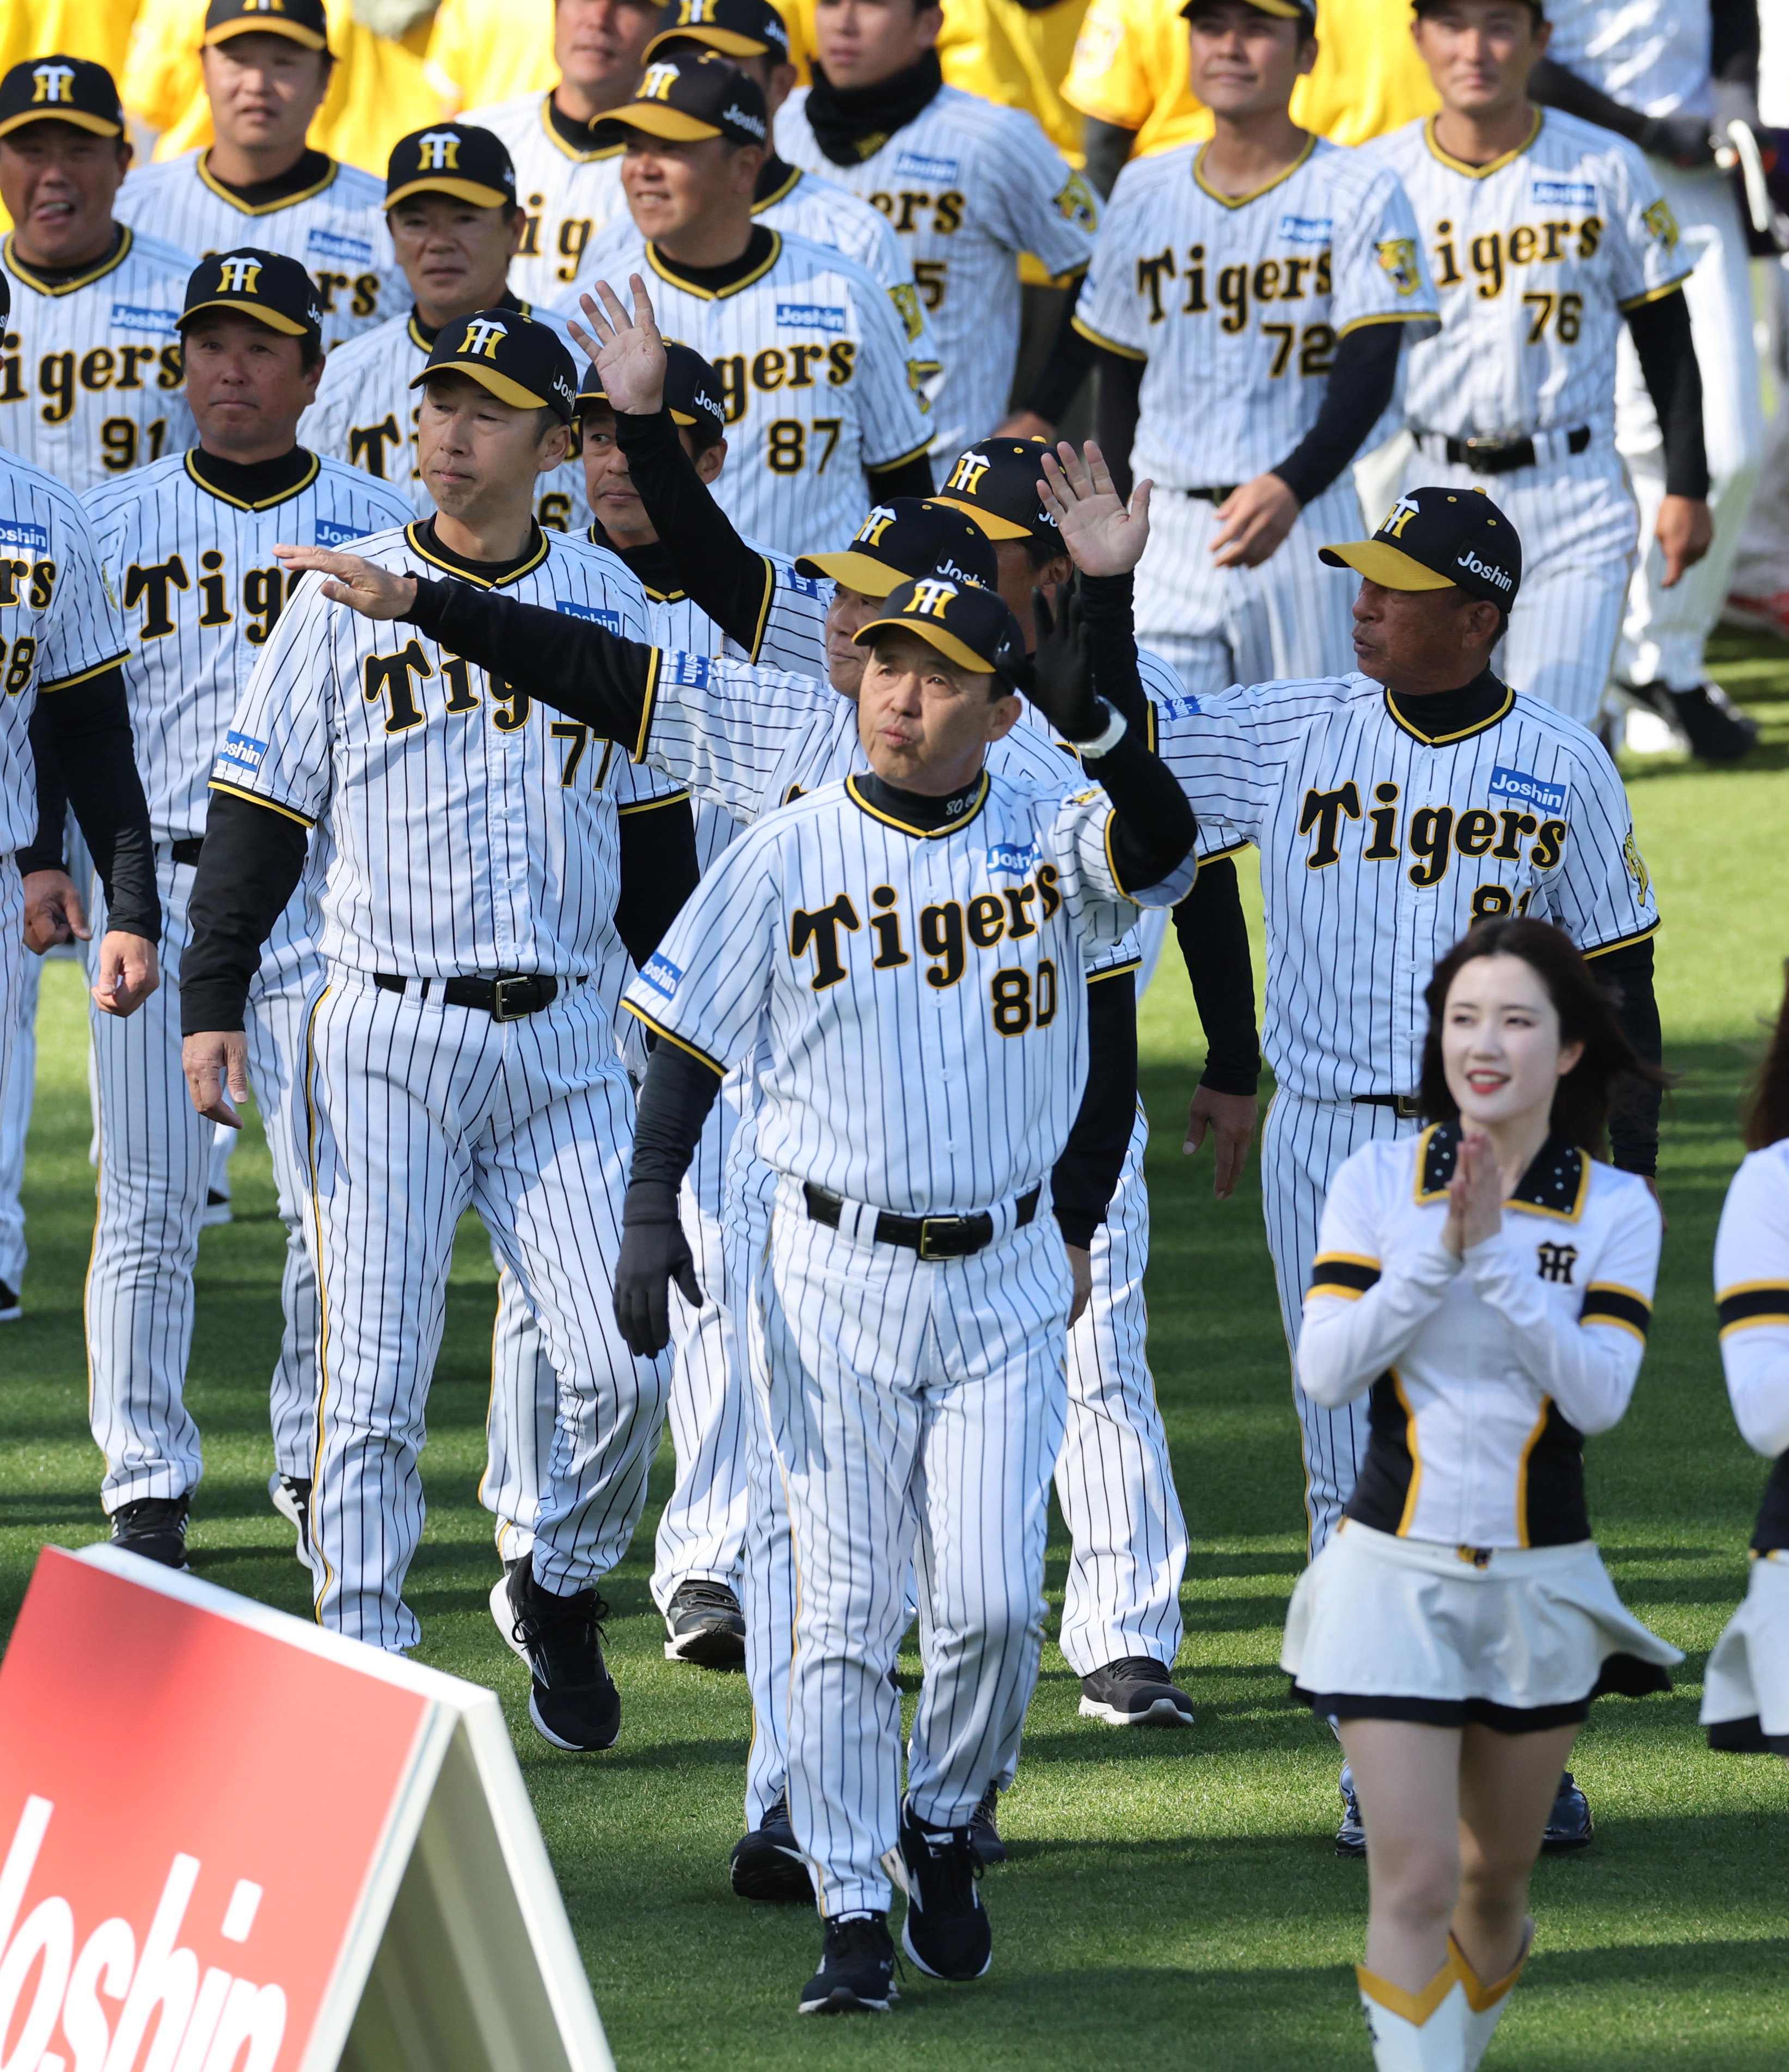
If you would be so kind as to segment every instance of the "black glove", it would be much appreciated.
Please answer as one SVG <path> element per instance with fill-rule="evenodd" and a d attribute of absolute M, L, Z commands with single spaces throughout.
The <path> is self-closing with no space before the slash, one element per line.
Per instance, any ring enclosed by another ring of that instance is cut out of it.
<path fill-rule="evenodd" d="M 699 1306 L 704 1297 L 695 1275 L 693 1256 L 679 1225 L 675 1190 L 659 1182 L 640 1182 L 630 1186 L 624 1207 L 622 1239 L 614 1277 L 614 1310 L 623 1338 L 637 1358 L 653 1358 L 663 1350 L 670 1338 L 669 1287 L 673 1281 L 692 1306 Z"/>
<path fill-rule="evenodd" d="M 1672 115 L 1647 119 L 1637 140 L 1643 150 L 1685 169 L 1712 164 L 1715 155 L 1709 120 L 1702 117 Z"/>
<path fill-rule="evenodd" d="M 1042 590 L 1033 589 L 1032 601 L 1037 639 L 1025 688 L 1029 697 L 1061 739 L 1074 743 L 1098 738 L 1106 729 L 1109 719 L 1094 689 L 1091 637 L 1077 585 L 1067 589 L 1061 618 L 1054 619 Z"/>

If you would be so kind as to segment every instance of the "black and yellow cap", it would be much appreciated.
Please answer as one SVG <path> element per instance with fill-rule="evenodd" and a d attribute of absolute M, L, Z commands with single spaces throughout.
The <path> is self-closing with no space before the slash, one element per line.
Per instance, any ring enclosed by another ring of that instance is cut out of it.
<path fill-rule="evenodd" d="M 1300 21 L 1314 29 L 1316 10 L 1314 0 L 1245 0 L 1254 11 L 1272 18 Z M 1190 19 L 1222 3 L 1222 0 L 1188 0 L 1180 10 L 1182 18 Z"/>
<path fill-rule="evenodd" d="M 515 175 L 511 155 L 500 138 L 487 129 L 458 122 L 441 122 L 400 138 L 389 155 L 384 206 L 388 211 L 408 198 L 423 193 L 443 194 L 482 208 L 515 208 L 517 200 Z"/>
<path fill-rule="evenodd" d="M 670 0 L 661 10 L 658 28 L 644 50 L 643 61 L 650 64 L 663 47 L 695 43 L 732 57 L 769 56 L 779 63 L 789 60 L 789 35 L 781 15 L 769 0 Z"/>
<path fill-rule="evenodd" d="M 1348 567 L 1384 588 L 1407 591 L 1438 590 L 1455 586 L 1509 610 L 1518 593 L 1522 571 L 1520 541 L 1513 522 L 1481 491 L 1430 487 L 1405 491 L 1369 541 L 1329 545 L 1319 549 L 1319 559 L 1330 566 Z"/>
<path fill-rule="evenodd" d="M 939 570 L 901 585 L 889 595 L 884 615 L 868 623 L 854 636 L 856 644 L 872 645 L 879 630 L 897 629 L 917 634 L 961 668 L 976 673 L 997 675 L 1011 683 L 1024 668 L 1027 659 L 1023 636 L 1015 615 L 996 590 L 979 584 L 961 581 Z"/>
<path fill-rule="evenodd" d="M 0 80 L 0 137 L 35 122 L 55 120 L 102 137 L 123 138 L 126 121 L 116 84 L 105 67 L 89 60 L 59 54 L 27 60 L 10 68 Z"/>
<path fill-rule="evenodd" d="M 500 401 L 518 409 L 548 409 L 568 424 L 576 413 L 577 370 L 571 354 L 552 329 L 512 310 L 486 310 L 443 326 L 423 368 L 408 384 L 413 388 L 425 385 L 432 375 L 449 371 L 463 374 L 480 384 Z"/>
<path fill-rule="evenodd" d="M 646 64 L 634 99 L 613 109 L 607 119 L 624 127 L 671 142 L 697 142 L 720 136 L 735 144 L 765 146 L 770 130 L 765 101 L 759 86 L 712 50 L 678 57 L 663 57 Z"/>
<path fill-rule="evenodd" d="M 680 342 L 666 341 L 667 363 L 663 388 L 664 403 L 676 425 L 693 430 L 699 448 L 712 446 L 725 436 L 726 422 L 721 380 L 713 367 L 691 347 Z M 588 363 L 576 398 L 579 404 L 609 401 L 596 363 Z"/>
<path fill-rule="evenodd" d="M 211 0 L 205 17 L 201 46 L 214 46 L 243 35 L 260 33 L 280 35 L 314 51 L 328 51 L 327 20 L 323 0 Z"/>
<path fill-rule="evenodd" d="M 178 324 L 182 328 L 197 314 L 207 310 L 221 310 L 248 316 L 281 335 L 309 339 L 314 344 L 321 343 L 322 318 L 314 286 L 303 266 L 293 258 L 253 248 L 241 248 L 228 253 L 210 255 L 196 266 L 189 278 Z"/>
<path fill-rule="evenodd" d="M 998 581 L 998 564 L 991 542 L 977 524 L 959 509 L 933 500 L 898 497 L 872 507 L 845 550 L 798 557 L 796 572 L 810 578 L 829 578 L 866 597 L 885 597 L 913 579 L 935 573 L 953 580 L 993 586 Z"/>
<path fill-rule="evenodd" d="M 969 514 L 991 539 L 1005 541 L 1059 533 L 1056 520 L 1041 507 L 1037 493 L 1043 455 L 1052 450 L 1047 439 L 998 437 L 983 440 L 957 457 L 938 495 L 938 500 Z"/>

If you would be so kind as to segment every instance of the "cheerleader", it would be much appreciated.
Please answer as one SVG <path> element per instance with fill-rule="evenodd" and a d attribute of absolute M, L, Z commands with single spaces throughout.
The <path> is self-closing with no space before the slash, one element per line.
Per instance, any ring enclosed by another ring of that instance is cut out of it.
<path fill-rule="evenodd" d="M 1369 1447 L 1340 1529 L 1298 1582 L 1281 1655 L 1298 1697 L 1339 1723 L 1367 1834 L 1371 1912 L 1360 1988 L 1379 2072 L 1467 2072 L 1481 2059 L 1531 1944 L 1528 1885 L 1570 1745 L 1596 1695 L 1665 1689 L 1679 1652 L 1647 1632 L 1620 1604 L 1589 1534 L 1580 1445 L 1624 1414 L 1643 1354 L 1660 1242 L 1661 1215 L 1645 1181 L 1598 1161 L 1611 1100 L 1623 1079 L 1660 1079 L 1637 1058 L 1585 960 L 1557 928 L 1533 919 L 1482 922 L 1438 964 L 1429 986 L 1420 1099 L 1430 1125 L 1418 1137 L 1369 1142 L 1341 1166 L 1327 1195 L 1297 1356 L 1298 1383 L 1317 1403 L 1333 1408 L 1370 1390 Z"/>
<path fill-rule="evenodd" d="M 1716 1241 L 1714 1269 L 1722 1359 L 1731 1404 L 1742 1433 L 1750 1447 L 1774 1461 L 1751 1544 L 1753 1565 L 1746 1597 L 1716 1646 L 1707 1666 L 1701 1717 L 1714 1749 L 1789 1755 L 1789 997 L 1786 999 L 1746 1122 L 1746 1156 L 1729 1186 Z"/>

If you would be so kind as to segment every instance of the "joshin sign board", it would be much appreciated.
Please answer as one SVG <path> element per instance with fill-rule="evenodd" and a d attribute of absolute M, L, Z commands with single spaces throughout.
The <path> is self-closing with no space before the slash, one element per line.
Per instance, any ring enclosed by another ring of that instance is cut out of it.
<path fill-rule="evenodd" d="M 613 2072 L 611 2058 L 494 1694 L 342 1638 L 190 1577 L 105 1548 L 42 1555 L 0 1671 L 0 2067 L 6 2072 Z"/>

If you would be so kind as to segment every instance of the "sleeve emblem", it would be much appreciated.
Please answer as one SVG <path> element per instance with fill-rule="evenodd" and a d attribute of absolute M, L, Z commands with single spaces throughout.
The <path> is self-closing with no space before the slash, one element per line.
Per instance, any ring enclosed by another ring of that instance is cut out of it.
<path fill-rule="evenodd" d="M 1089 231 L 1096 229 L 1098 223 L 1098 204 L 1084 177 L 1079 171 L 1071 171 L 1067 183 L 1054 198 L 1054 206 L 1065 220 Z"/>
<path fill-rule="evenodd" d="M 1652 235 L 1662 243 L 1668 253 L 1675 252 L 1680 239 L 1679 228 L 1668 201 L 1661 195 L 1644 211 L 1643 220 Z"/>
<path fill-rule="evenodd" d="M 1650 893 L 1650 875 L 1638 845 L 1634 831 L 1630 828 L 1623 846 L 1623 860 L 1627 870 L 1635 885 L 1639 898 L 1643 902 Z"/>
<path fill-rule="evenodd" d="M 888 291 L 891 299 L 905 326 L 906 336 L 909 343 L 917 340 L 922 331 L 922 319 L 917 289 L 911 282 L 896 283 Z"/>
<path fill-rule="evenodd" d="M 1380 241 L 1376 248 L 1378 263 L 1401 297 L 1409 297 L 1418 290 L 1421 278 L 1415 241 L 1407 238 L 1396 238 Z"/>

